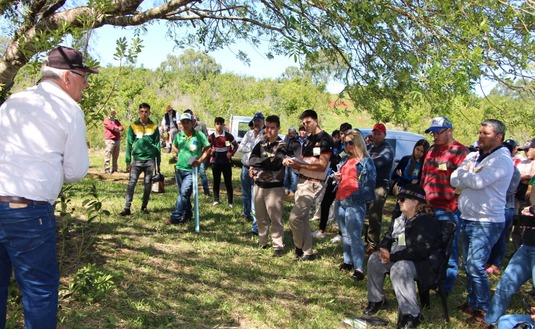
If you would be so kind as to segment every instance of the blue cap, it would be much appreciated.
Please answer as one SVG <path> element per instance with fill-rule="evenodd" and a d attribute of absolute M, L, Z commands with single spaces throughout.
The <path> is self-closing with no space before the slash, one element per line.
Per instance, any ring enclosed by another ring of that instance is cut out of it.
<path fill-rule="evenodd" d="M 437 132 L 445 128 L 452 128 L 452 123 L 447 117 L 443 116 L 439 116 L 432 119 L 431 125 L 426 131 L 425 129 L 425 133 L 433 132 Z"/>
<path fill-rule="evenodd" d="M 253 120 L 264 120 L 264 115 L 260 112 L 256 112 L 258 113 L 254 113 L 256 114 L 254 115 Z"/>

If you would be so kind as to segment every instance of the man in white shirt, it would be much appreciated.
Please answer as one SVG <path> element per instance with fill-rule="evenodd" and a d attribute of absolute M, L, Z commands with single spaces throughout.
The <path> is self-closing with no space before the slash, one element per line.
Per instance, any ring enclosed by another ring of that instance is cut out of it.
<path fill-rule="evenodd" d="M 491 119 L 481 122 L 479 133 L 479 151 L 468 154 L 461 165 L 453 172 L 450 179 L 451 185 L 461 191 L 458 200 L 458 204 L 461 215 L 461 230 L 463 257 L 463 264 L 467 277 L 466 287 L 468 294 L 466 302 L 458 308 L 472 317 L 465 320 L 470 324 L 482 323 L 485 315 L 490 305 L 490 287 L 485 268 L 491 250 L 503 231 L 505 219 L 506 194 L 513 174 L 514 168 L 510 153 L 506 148 L 502 147 L 505 134 L 505 125 L 500 121 Z"/>
<path fill-rule="evenodd" d="M 7 291 L 12 268 L 22 293 L 25 328 L 56 328 L 59 279 L 59 271 L 56 256 L 56 223 L 53 204 L 58 197 L 64 181 L 75 182 L 83 178 L 87 172 L 89 165 L 84 114 L 78 103 L 82 98 L 82 91 L 88 86 L 86 74 L 99 72 L 84 65 L 82 54 L 74 49 L 60 46 L 51 51 L 41 71 L 41 83 L 9 97 L 0 108 L 0 129 L 4 138 L 0 146 L 0 329 L 6 326 Z"/>
<path fill-rule="evenodd" d="M 240 143 L 237 151 L 243 153 L 242 162 L 241 184 L 242 190 L 242 194 L 243 212 L 242 216 L 253 222 L 252 225 L 251 233 L 258 236 L 258 229 L 254 210 L 253 193 L 254 183 L 249 174 L 249 168 L 250 170 L 249 161 L 250 155 L 255 145 L 262 140 L 264 124 L 264 116 L 261 112 L 257 112 L 254 116 L 252 122 L 253 122 L 252 129 L 247 132 Z"/>

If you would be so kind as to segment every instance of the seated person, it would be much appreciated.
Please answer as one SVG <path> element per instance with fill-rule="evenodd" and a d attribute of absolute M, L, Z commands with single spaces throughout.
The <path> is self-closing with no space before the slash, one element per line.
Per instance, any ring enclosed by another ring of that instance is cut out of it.
<path fill-rule="evenodd" d="M 398 303 L 401 317 L 397 328 L 415 328 L 421 321 L 421 316 L 417 298 L 415 279 L 418 279 L 420 289 L 425 290 L 430 288 L 437 277 L 437 273 L 441 241 L 441 228 L 430 207 L 426 202 L 426 193 L 420 185 L 414 184 L 407 184 L 401 189 L 397 196 L 402 214 L 391 223 L 380 244 L 380 250 L 372 254 L 369 259 L 367 269 L 368 281 L 367 286 L 369 303 L 364 312 L 368 316 L 376 313 L 387 305 L 383 286 L 386 274 L 390 272 L 390 278 Z"/>
<path fill-rule="evenodd" d="M 512 257 L 505 270 L 499 282 L 487 313 L 484 319 L 486 323 L 493 325 L 498 324 L 499 328 L 512 328 L 514 324 L 511 325 L 512 321 L 516 321 L 520 323 L 526 320 L 531 325 L 526 328 L 535 328 L 535 323 L 531 320 L 529 315 L 502 316 L 505 312 L 513 295 L 519 290 L 522 285 L 532 278 L 535 273 L 532 265 L 535 258 L 535 227 L 525 227 L 522 236 L 522 244 Z M 525 216 L 535 216 L 535 205 L 523 209 L 521 214 Z"/>

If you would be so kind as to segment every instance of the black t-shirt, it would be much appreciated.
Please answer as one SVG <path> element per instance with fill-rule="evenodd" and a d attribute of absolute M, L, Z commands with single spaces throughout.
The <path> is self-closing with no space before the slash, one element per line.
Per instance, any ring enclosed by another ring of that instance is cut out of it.
<path fill-rule="evenodd" d="M 309 157 L 313 156 L 319 159 L 321 154 L 332 154 L 333 142 L 332 138 L 329 134 L 322 130 L 322 131 L 317 134 L 313 135 L 309 135 L 303 147 L 302 154 L 303 157 Z"/>

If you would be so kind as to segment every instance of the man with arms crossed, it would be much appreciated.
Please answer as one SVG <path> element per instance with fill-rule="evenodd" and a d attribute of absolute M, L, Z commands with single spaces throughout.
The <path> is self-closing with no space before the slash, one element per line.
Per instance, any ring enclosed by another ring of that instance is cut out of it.
<path fill-rule="evenodd" d="M 318 118 L 317 113 L 313 110 L 306 110 L 301 114 L 300 119 L 306 131 L 309 135 L 302 149 L 302 159 L 296 159 L 292 158 L 284 160 L 283 165 L 295 168 L 298 172 L 297 189 L 295 195 L 295 203 L 290 214 L 289 220 L 295 247 L 295 255 L 296 259 L 307 261 L 316 259 L 313 250 L 309 218 L 310 209 L 312 205 L 322 189 L 327 174 L 330 158 L 332 153 L 333 141 L 330 135 L 321 129 L 318 123 Z"/>
<path fill-rule="evenodd" d="M 266 118 L 266 126 L 265 124 L 266 137 L 256 144 L 251 153 L 249 161 L 251 174 L 256 185 L 254 191 L 255 213 L 257 220 L 259 240 L 259 246 L 266 249 L 268 244 L 269 227 L 271 231 L 272 242 L 274 250 L 273 257 L 279 257 L 283 255 L 284 243 L 284 227 L 282 219 L 285 167 L 281 164 L 287 154 L 286 145 L 278 135 L 280 128 L 280 118 L 274 114 Z"/>
<path fill-rule="evenodd" d="M 470 324 L 482 323 L 484 317 L 490 306 L 490 288 L 485 266 L 492 248 L 500 236 L 504 227 L 505 217 L 506 194 L 513 174 L 513 163 L 509 151 L 502 145 L 505 135 L 505 125 L 500 121 L 491 119 L 481 122 L 479 133 L 479 151 L 470 153 L 459 167 L 452 173 L 450 181 L 452 186 L 461 190 L 459 198 L 459 207 L 461 214 L 461 226 L 463 257 L 463 264 L 466 274 L 467 301 L 459 309 L 472 316 L 465 321 Z"/>
<path fill-rule="evenodd" d="M 74 49 L 60 46 L 51 51 L 41 71 L 41 83 L 9 97 L 0 108 L 0 128 L 4 138 L 0 146 L 0 328 L 6 327 L 6 310 L 8 289 L 12 268 L 17 282 L 21 290 L 26 328 L 56 328 L 58 299 L 59 271 L 56 256 L 56 223 L 53 204 L 58 197 L 64 181 L 75 182 L 83 178 L 87 172 L 89 165 L 84 114 L 78 104 L 82 98 L 82 91 L 88 86 L 86 74 L 99 72 L 84 65 L 81 53 Z"/>

